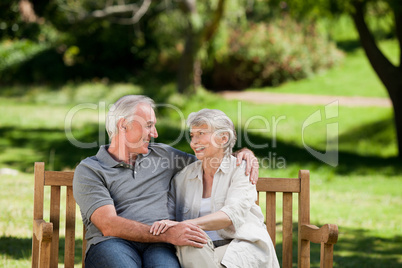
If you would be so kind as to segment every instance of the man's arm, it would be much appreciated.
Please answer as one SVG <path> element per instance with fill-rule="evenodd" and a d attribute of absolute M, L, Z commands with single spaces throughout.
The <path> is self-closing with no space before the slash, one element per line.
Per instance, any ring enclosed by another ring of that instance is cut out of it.
<path fill-rule="evenodd" d="M 246 176 L 250 175 L 250 180 L 254 185 L 257 184 L 259 172 L 259 166 L 258 159 L 257 159 L 252 151 L 246 148 L 243 148 L 233 153 L 233 155 L 237 158 L 237 162 L 236 162 L 238 166 L 241 164 L 242 160 L 246 160 Z"/>
<path fill-rule="evenodd" d="M 171 228 L 163 234 L 155 236 L 150 233 L 150 226 L 139 222 L 123 218 L 117 215 L 113 205 L 105 205 L 95 210 L 92 215 L 91 218 L 92 223 L 101 231 L 104 236 L 112 236 L 122 238 L 127 240 L 147 243 L 160 242 L 165 242 L 180 246 L 184 245 L 202 248 L 207 242 L 205 234 L 199 227 L 193 224 L 182 222 Z"/>

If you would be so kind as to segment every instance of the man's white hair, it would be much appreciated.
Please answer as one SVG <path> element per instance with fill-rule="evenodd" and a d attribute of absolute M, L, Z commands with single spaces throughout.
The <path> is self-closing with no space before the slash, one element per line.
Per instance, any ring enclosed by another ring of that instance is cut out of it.
<path fill-rule="evenodd" d="M 135 112 L 138 105 L 144 103 L 150 105 L 155 110 L 155 105 L 154 101 L 150 98 L 142 95 L 127 95 L 122 97 L 113 104 L 108 113 L 106 120 L 106 129 L 110 139 L 111 139 L 118 133 L 118 129 L 117 125 L 120 119 L 128 120 L 132 117 Z"/>

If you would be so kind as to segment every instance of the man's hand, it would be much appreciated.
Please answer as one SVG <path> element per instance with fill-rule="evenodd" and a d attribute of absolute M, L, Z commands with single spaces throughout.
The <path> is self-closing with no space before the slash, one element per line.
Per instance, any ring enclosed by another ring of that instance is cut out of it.
<path fill-rule="evenodd" d="M 149 225 L 117 216 L 113 205 L 105 205 L 95 210 L 91 217 L 91 220 L 104 236 L 113 236 L 132 241 L 147 243 L 163 242 L 181 246 L 186 245 L 201 248 L 207 243 L 207 235 L 201 228 L 194 224 L 181 222 L 174 224 L 176 222 L 170 222 L 171 224 L 167 231 L 158 235 L 153 235 L 150 231 Z"/>
<path fill-rule="evenodd" d="M 233 154 L 237 157 L 237 165 L 241 164 L 242 160 L 246 160 L 246 176 L 250 175 L 250 180 L 254 185 L 256 184 L 258 180 L 259 168 L 258 159 L 257 159 L 252 151 L 246 148 L 243 148 Z"/>
<path fill-rule="evenodd" d="M 179 246 L 191 246 L 201 248 L 207 243 L 207 235 L 203 232 L 201 228 L 196 225 L 189 223 L 181 222 L 176 225 L 169 228 L 163 235 L 166 235 L 169 243 Z"/>

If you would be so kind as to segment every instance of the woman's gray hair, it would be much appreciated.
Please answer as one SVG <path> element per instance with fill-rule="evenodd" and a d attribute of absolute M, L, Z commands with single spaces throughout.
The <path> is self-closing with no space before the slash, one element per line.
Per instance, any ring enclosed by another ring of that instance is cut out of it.
<path fill-rule="evenodd" d="M 155 110 L 155 105 L 154 101 L 150 98 L 142 95 L 127 95 L 122 97 L 113 104 L 108 113 L 106 120 L 106 129 L 110 139 L 111 139 L 118 133 L 118 129 L 117 125 L 120 119 L 124 119 L 129 120 L 133 115 L 138 105 L 142 103 L 149 104 Z"/>
<path fill-rule="evenodd" d="M 208 125 L 215 134 L 228 134 L 228 139 L 227 143 L 223 145 L 225 155 L 231 154 L 237 138 L 236 133 L 233 122 L 231 120 L 225 113 L 219 110 L 213 109 L 203 109 L 199 111 L 191 113 L 187 119 L 187 126 L 190 128 L 194 126 L 200 126 L 204 124 Z"/>

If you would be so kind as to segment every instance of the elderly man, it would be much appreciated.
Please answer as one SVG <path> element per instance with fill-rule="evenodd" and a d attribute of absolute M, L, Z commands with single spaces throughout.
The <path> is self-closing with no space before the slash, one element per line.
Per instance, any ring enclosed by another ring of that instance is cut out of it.
<path fill-rule="evenodd" d="M 176 257 L 174 245 L 184 245 L 198 247 L 202 247 L 207 241 L 205 234 L 198 226 L 185 223 L 181 223 L 171 228 L 165 233 L 159 236 L 155 236 L 150 233 L 150 226 L 153 222 L 169 218 L 167 206 L 167 194 L 172 177 L 185 166 L 196 160 L 194 156 L 180 151 L 164 144 L 150 143 L 151 138 L 157 138 L 156 121 L 154 110 L 154 103 L 149 97 L 134 95 L 127 95 L 118 100 L 109 111 L 106 123 L 106 127 L 111 141 L 110 145 L 101 147 L 96 155 L 83 160 L 76 168 L 73 183 L 74 196 L 80 208 L 83 220 L 87 230 L 86 236 L 87 244 L 86 267 L 180 267 Z M 248 149 L 238 155 L 239 161 L 244 158 L 255 165 L 256 159 Z M 253 179 L 258 176 L 258 169 L 251 170 Z M 246 172 L 250 172 L 251 165 Z"/>

